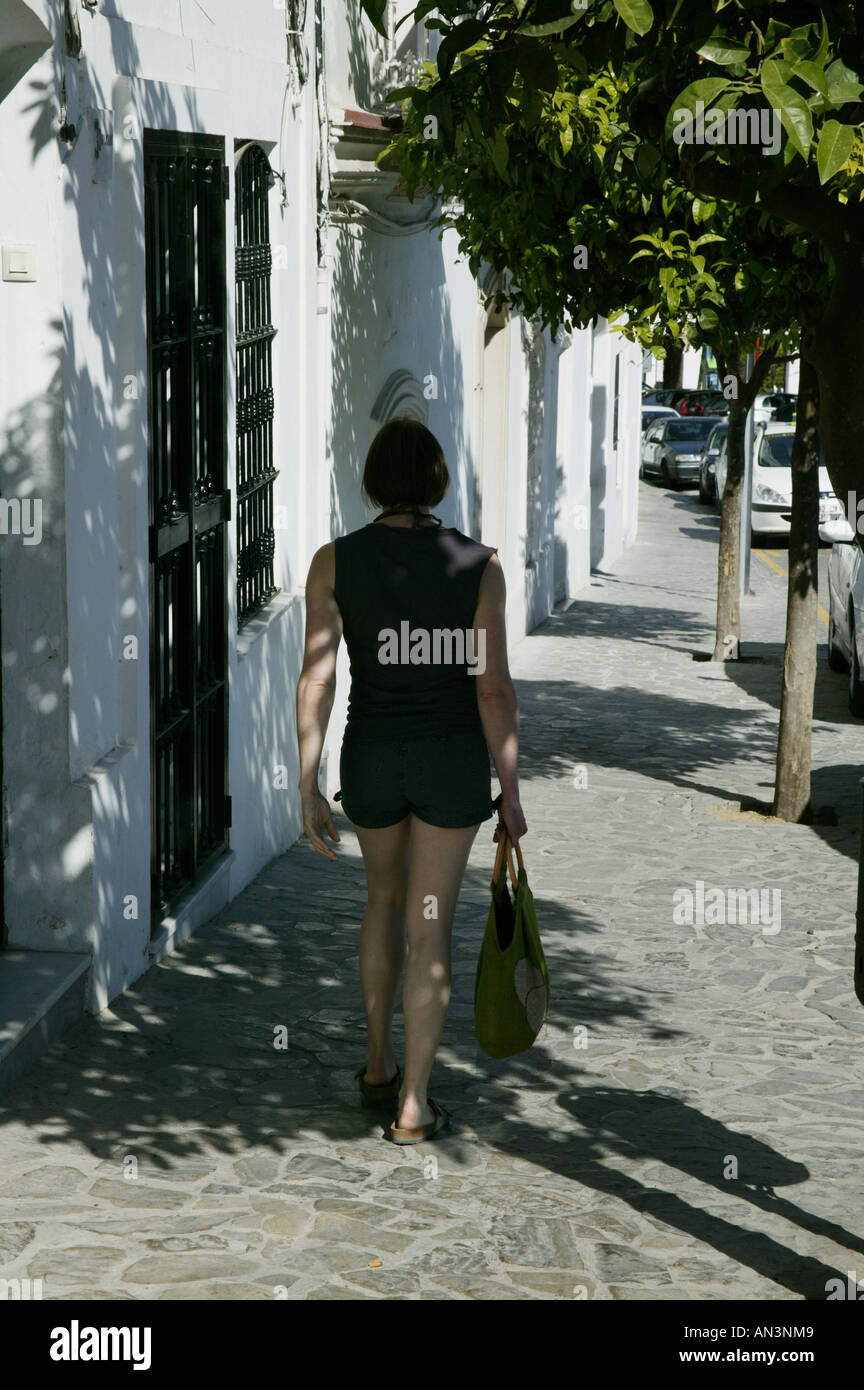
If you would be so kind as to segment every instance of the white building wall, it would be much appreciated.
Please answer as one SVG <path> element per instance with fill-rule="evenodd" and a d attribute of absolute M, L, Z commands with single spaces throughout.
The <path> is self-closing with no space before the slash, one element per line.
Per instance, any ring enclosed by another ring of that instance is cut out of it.
<path fill-rule="evenodd" d="M 54 91 L 54 53 L 49 47 L 0 103 L 0 242 L 5 249 L 20 245 L 30 251 L 32 279 L 18 283 L 0 279 L 0 476 L 4 498 L 28 499 L 40 524 L 31 534 L 32 544 L 21 534 L 0 535 L 0 609 L 2 616 L 4 883 L 8 945 L 18 944 L 23 934 L 44 950 L 83 950 L 82 924 L 92 921 L 92 834 L 89 792 L 70 783 L 71 697 L 67 614 L 66 465 L 63 442 L 64 397 L 68 392 L 67 346 L 70 326 L 64 310 L 66 216 L 58 191 L 62 176 L 58 146 L 47 122 L 34 119 L 34 94 Z M 33 6 L 50 35 L 51 6 Z M 10 13 L 24 26 L 19 6 Z"/>
<path fill-rule="evenodd" d="M 591 489 L 590 485 L 592 328 L 575 331 L 570 339 L 563 344 L 560 357 L 559 409 L 565 409 L 566 428 L 558 436 L 558 461 L 564 485 L 557 523 L 559 565 L 555 599 L 564 601 L 590 582 L 590 564 Z"/>
<path fill-rule="evenodd" d="M 90 1006 L 99 1008 L 150 964 L 150 861 L 148 580 L 145 286 L 141 133 L 146 126 L 226 136 L 226 160 L 233 169 L 234 140 L 259 139 L 290 188 L 284 209 L 278 182 L 271 195 L 274 317 L 279 329 L 274 348 L 276 484 L 278 597 L 266 615 L 235 635 L 236 512 L 229 529 L 230 791 L 236 803 L 230 855 L 218 891 L 166 936 L 168 945 L 237 890 L 299 833 L 294 692 L 303 654 L 302 588 L 311 526 L 296 500 L 306 476 L 321 473 L 308 451 L 317 429 L 314 81 L 308 81 L 296 112 L 286 91 L 286 13 L 275 6 L 208 5 L 209 20 L 196 5 L 105 2 L 95 14 L 80 10 L 83 57 L 64 66 L 81 72 L 80 90 L 70 93 L 68 117 L 79 133 L 68 153 L 52 133 L 37 156 L 21 134 L 33 124 L 26 80 L 0 106 L 1 178 L 7 185 L 1 240 L 39 243 L 40 281 L 0 288 L 5 326 L 28 323 L 15 351 L 5 330 L 0 350 L 27 366 L 2 373 L 18 390 L 2 398 L 5 431 L 23 406 L 38 415 L 40 395 L 58 415 L 42 441 L 32 419 L 27 429 L 26 487 L 42 476 L 53 530 L 37 550 L 43 580 L 13 564 L 3 565 L 3 659 L 18 668 L 19 680 L 5 680 L 6 776 L 11 811 L 5 887 L 10 946 L 94 951 Z M 229 344 L 233 320 L 233 201 L 226 204 L 226 256 Z M 234 493 L 233 354 L 229 351 L 228 485 Z M 113 154 L 94 164 L 94 121 L 114 137 Z M 31 74 L 54 86 L 57 46 Z M 123 637 L 138 638 L 137 660 L 123 660 Z M 20 729 L 33 735 L 34 748 L 22 748 Z"/>
<path fill-rule="evenodd" d="M 602 319 L 594 328 L 591 362 L 591 461 L 590 552 L 592 568 L 606 568 L 635 536 L 637 496 L 634 467 L 639 447 L 641 353 Z M 616 387 L 616 359 L 619 364 L 617 379 L 617 444 L 615 437 Z"/>

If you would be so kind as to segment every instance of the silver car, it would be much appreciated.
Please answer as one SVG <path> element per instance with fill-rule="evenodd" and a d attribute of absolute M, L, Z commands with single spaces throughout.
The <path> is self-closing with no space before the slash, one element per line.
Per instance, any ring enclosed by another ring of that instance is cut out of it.
<path fill-rule="evenodd" d="M 718 422 L 718 417 L 705 415 L 656 420 L 642 435 L 640 477 L 658 474 L 666 487 L 673 488 L 698 483 L 703 444 Z"/>
<path fill-rule="evenodd" d="M 714 426 L 703 446 L 700 463 L 699 482 L 699 500 L 708 503 L 714 502 L 717 496 L 716 481 L 716 464 L 724 441 L 728 433 L 728 421 L 722 421 Z"/>

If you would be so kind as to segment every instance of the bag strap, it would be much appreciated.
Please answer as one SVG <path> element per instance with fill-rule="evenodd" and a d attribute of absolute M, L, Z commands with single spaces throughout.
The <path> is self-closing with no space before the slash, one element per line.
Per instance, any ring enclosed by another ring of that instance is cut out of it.
<path fill-rule="evenodd" d="M 513 862 L 514 849 L 519 871 L 524 871 L 524 864 L 520 847 L 517 841 L 514 845 L 504 822 L 500 817 L 500 809 L 503 799 L 503 793 L 499 793 L 492 803 L 492 809 L 499 811 L 499 822 L 500 834 L 498 842 L 498 848 L 492 878 L 493 885 L 497 884 L 505 852 L 514 892 L 518 884 L 518 875 Z"/>
<path fill-rule="evenodd" d="M 514 844 L 511 840 L 509 852 L 515 851 L 515 854 L 519 870 L 524 872 L 524 864 L 521 850 L 518 842 Z"/>
<path fill-rule="evenodd" d="M 497 885 L 502 866 L 506 855 L 507 863 L 514 891 L 518 888 L 518 876 L 513 858 L 514 847 L 520 870 L 524 868 L 521 853 L 518 844 L 514 846 L 505 827 L 502 826 L 502 830 L 498 843 L 498 847 L 492 877 L 493 886 Z"/>

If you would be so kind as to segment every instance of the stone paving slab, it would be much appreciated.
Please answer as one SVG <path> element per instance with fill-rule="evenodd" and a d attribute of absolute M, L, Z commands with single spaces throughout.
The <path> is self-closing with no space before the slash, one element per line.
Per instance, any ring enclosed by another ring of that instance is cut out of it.
<path fill-rule="evenodd" d="M 523 798 L 530 831 L 522 844 L 550 966 L 554 994 L 549 1022 L 532 1052 L 500 1063 L 482 1056 L 472 1038 L 473 979 L 494 853 L 489 824 L 472 851 L 455 927 L 453 1004 L 434 1078 L 435 1093 L 454 1111 L 454 1129 L 438 1143 L 400 1150 L 382 1141 L 382 1124 L 358 1105 L 353 1074 L 364 1053 L 355 944 L 365 885 L 358 845 L 342 815 L 340 862 L 327 864 L 302 842 L 278 858 L 221 914 L 96 1019 L 85 1020 L 31 1072 L 0 1110 L 0 1276 L 43 1278 L 44 1298 L 253 1300 L 824 1299 L 827 1280 L 864 1270 L 864 1224 L 859 1177 L 864 1115 L 860 1055 L 864 1015 L 852 991 L 858 797 L 864 727 L 846 713 L 844 679 L 820 667 L 814 747 L 815 799 L 836 809 L 837 825 L 789 826 L 739 810 L 741 803 L 770 801 L 778 708 L 784 596 L 780 579 L 754 562 L 754 596 L 745 602 L 745 648 L 763 659 L 724 670 L 693 659 L 712 642 L 716 520 L 693 500 L 642 484 L 640 538 L 633 550 L 512 652 L 522 711 Z M 709 887 L 781 891 L 779 925 L 675 921 L 676 891 Z"/>

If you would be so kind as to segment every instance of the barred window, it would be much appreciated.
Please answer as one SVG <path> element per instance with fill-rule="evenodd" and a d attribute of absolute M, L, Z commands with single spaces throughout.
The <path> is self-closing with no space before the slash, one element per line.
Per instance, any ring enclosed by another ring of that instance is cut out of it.
<path fill-rule="evenodd" d="M 236 385 L 237 475 L 237 598 L 238 630 L 279 591 L 274 582 L 275 545 L 273 483 L 279 472 L 273 467 L 273 427 L 272 342 L 276 331 L 271 322 L 271 284 L 272 255 L 270 247 L 268 193 L 274 177 L 262 146 L 252 143 L 242 147 L 235 171 Z"/>

